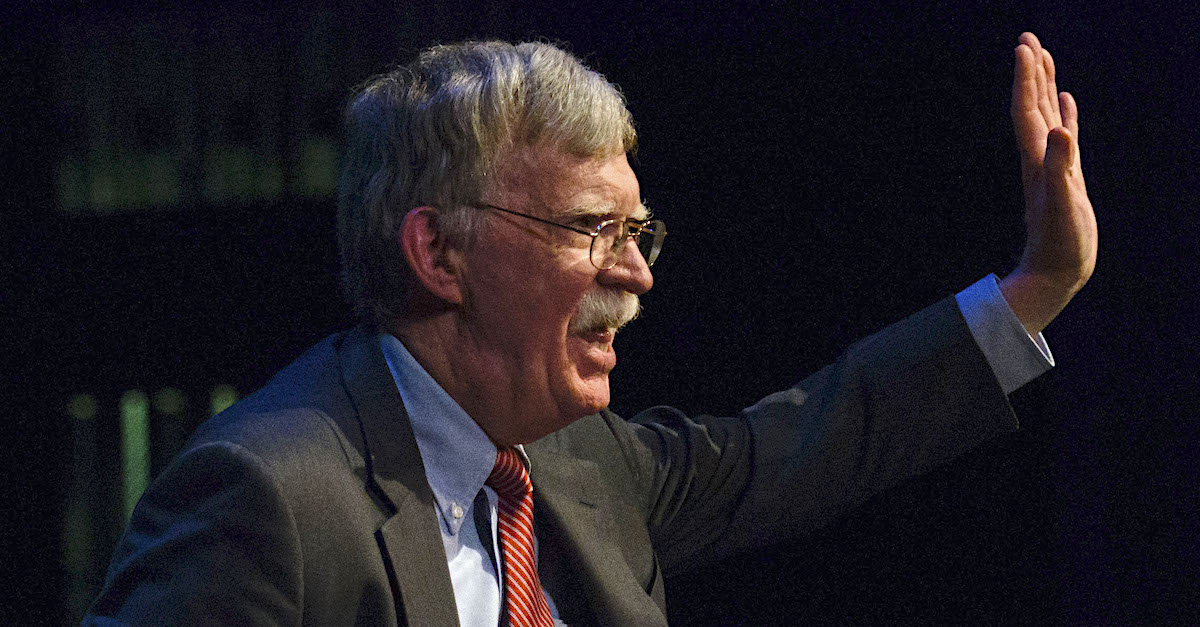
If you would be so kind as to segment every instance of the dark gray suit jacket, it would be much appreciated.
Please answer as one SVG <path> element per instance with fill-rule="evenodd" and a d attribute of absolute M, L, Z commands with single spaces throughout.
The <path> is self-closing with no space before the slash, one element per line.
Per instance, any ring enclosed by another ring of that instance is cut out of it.
<path fill-rule="evenodd" d="M 669 407 L 652 408 L 628 422 L 608 412 L 589 417 L 526 447 L 531 463 L 541 578 L 568 624 L 665 625 L 663 575 L 770 543 L 825 524 L 878 491 L 920 473 L 1017 424 L 1005 397 L 951 297 L 851 347 L 835 364 L 731 417 L 688 417 Z M 143 497 L 118 548 L 104 588 L 85 623 L 169 624 L 456 625 L 457 617 L 432 496 L 401 399 L 373 334 L 360 329 L 328 337 L 274 377 L 266 387 L 203 425 Z"/>

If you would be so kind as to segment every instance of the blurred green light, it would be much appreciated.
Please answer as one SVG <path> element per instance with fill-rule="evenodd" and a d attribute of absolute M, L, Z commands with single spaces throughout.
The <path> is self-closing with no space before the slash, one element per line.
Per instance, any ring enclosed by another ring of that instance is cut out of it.
<path fill-rule="evenodd" d="M 258 197 L 265 200 L 271 200 L 279 197 L 283 188 L 283 169 L 277 161 L 264 158 L 260 160 L 258 173 L 257 190 Z"/>
<path fill-rule="evenodd" d="M 138 162 L 139 167 L 134 175 L 139 185 L 139 204 L 154 207 L 169 207 L 178 205 L 180 201 L 181 187 L 178 159 L 172 154 L 160 152 L 161 153 L 147 153 L 139 155 Z"/>
<path fill-rule="evenodd" d="M 117 202 L 117 187 L 115 178 L 109 167 L 102 169 L 98 165 L 90 172 L 89 189 L 89 203 L 94 210 L 99 213 L 107 213 L 114 209 Z"/>
<path fill-rule="evenodd" d="M 70 417 L 76 420 L 90 420 L 95 417 L 97 409 L 97 404 L 95 398 L 88 394 L 78 394 L 71 397 L 67 404 L 67 412 Z"/>
<path fill-rule="evenodd" d="M 148 485 L 150 470 L 149 441 L 149 403 L 145 394 L 138 390 L 130 390 L 120 398 L 120 416 L 123 477 L 123 509 L 126 519 L 131 514 L 136 503 Z"/>
<path fill-rule="evenodd" d="M 186 397 L 182 391 L 177 388 L 171 387 L 165 387 L 154 395 L 154 407 L 157 412 L 168 415 L 175 416 L 182 414 L 186 406 Z"/>
<path fill-rule="evenodd" d="M 339 153 L 335 143 L 325 138 L 314 137 L 303 140 L 300 150 L 300 175 L 296 180 L 301 197 L 321 198 L 333 193 L 337 186 Z"/>
<path fill-rule="evenodd" d="M 225 384 L 221 384 L 214 387 L 210 395 L 211 408 L 213 416 L 214 415 L 223 411 L 235 403 L 238 399 L 238 392 L 233 386 Z"/>
<path fill-rule="evenodd" d="M 85 502 L 79 498 L 74 498 L 67 503 L 64 519 L 63 558 L 68 574 L 79 576 L 85 576 L 90 565 L 92 553 L 92 538 L 91 519 Z"/>
<path fill-rule="evenodd" d="M 220 203 L 235 199 L 244 199 L 253 197 L 255 189 L 255 157 L 246 146 L 221 145 L 210 148 L 205 157 L 204 170 L 204 194 L 209 201 Z"/>

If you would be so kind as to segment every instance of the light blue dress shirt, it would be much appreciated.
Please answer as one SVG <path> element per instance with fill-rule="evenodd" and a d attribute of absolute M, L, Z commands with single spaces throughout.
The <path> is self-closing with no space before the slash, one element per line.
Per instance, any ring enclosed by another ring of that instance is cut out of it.
<path fill-rule="evenodd" d="M 460 620 L 462 627 L 495 627 L 499 621 L 501 577 L 492 556 L 499 555 L 497 529 L 497 494 L 484 484 L 496 460 L 496 448 L 476 422 L 440 387 L 393 335 L 381 334 L 380 345 L 405 406 L 432 492 Z M 1053 357 L 1041 333 L 1031 338 L 1005 300 L 993 273 L 956 295 L 956 300 L 972 334 L 1007 395 L 1055 365 Z M 481 491 L 486 495 L 488 527 L 491 535 L 486 546 L 474 521 L 476 502 L 482 507 L 484 499 L 475 500 Z M 557 625 L 561 624 L 552 598 L 546 596 Z"/>
<path fill-rule="evenodd" d="M 498 497 L 492 489 L 484 485 L 496 461 L 497 449 L 477 423 L 434 381 L 394 336 L 383 334 L 380 341 L 382 350 L 405 406 L 434 498 L 460 624 L 464 627 L 497 627 L 501 607 L 500 589 L 502 577 L 492 557 L 500 554 L 497 535 Z M 482 491 L 486 496 L 490 551 L 486 548 L 475 523 L 477 496 Z M 546 594 L 552 615 L 558 624 L 558 613 L 551 597 Z"/>

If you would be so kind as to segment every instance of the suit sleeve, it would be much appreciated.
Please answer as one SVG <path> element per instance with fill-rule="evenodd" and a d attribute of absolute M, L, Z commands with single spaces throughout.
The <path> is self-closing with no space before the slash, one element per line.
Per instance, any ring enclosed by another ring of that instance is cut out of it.
<path fill-rule="evenodd" d="M 657 554 L 667 575 L 704 562 L 787 539 L 830 522 L 878 492 L 924 472 L 1001 433 L 1017 429 L 1017 422 L 1002 390 L 952 298 L 948 298 L 852 346 L 836 362 L 786 390 L 771 395 L 733 417 L 688 417 L 673 408 L 656 407 L 635 417 L 627 457 L 645 491 L 643 503 Z"/>
<path fill-rule="evenodd" d="M 264 461 L 237 444 L 218 442 L 194 447 L 172 463 L 143 496 L 116 551 L 104 588 L 83 625 L 288 625 L 301 623 L 301 558 L 295 522 Z"/>

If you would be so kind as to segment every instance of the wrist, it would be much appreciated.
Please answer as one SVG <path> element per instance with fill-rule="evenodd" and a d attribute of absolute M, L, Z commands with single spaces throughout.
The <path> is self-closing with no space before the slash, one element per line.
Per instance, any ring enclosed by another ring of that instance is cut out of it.
<path fill-rule="evenodd" d="M 1006 301 L 1031 336 L 1041 332 L 1066 306 L 1083 285 L 1084 281 L 1046 274 L 1031 272 L 1019 268 L 1000 281 L 1000 290 Z"/>

